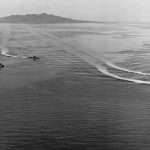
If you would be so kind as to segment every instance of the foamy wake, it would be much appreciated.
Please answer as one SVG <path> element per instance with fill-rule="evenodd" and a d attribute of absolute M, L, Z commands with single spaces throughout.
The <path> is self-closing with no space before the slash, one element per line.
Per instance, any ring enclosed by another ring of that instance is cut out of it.
<path fill-rule="evenodd" d="M 9 52 L 7 48 L 3 48 L 1 51 L 1 54 L 7 57 L 16 57 L 18 56 L 14 55 L 9 54 Z"/>
<path fill-rule="evenodd" d="M 140 72 L 142 71 L 136 71 L 124 68 L 117 66 L 111 62 L 109 62 L 105 59 L 101 57 L 102 62 L 105 64 L 108 65 L 106 66 L 102 66 L 102 65 L 96 63 L 96 64 L 93 65 L 101 72 L 106 75 L 117 79 L 126 81 L 131 82 L 137 83 L 140 84 L 150 84 L 150 81 L 146 81 L 138 79 L 135 79 L 123 77 L 109 72 L 107 68 L 107 67 L 107 66 L 110 67 L 110 68 L 115 69 L 119 71 L 121 71 L 125 73 L 132 73 L 133 75 L 144 76 L 150 76 L 150 73 Z"/>
<path fill-rule="evenodd" d="M 1 55 L 3 55 L 7 57 L 13 57 L 26 58 L 25 56 L 12 55 L 10 54 L 8 49 L 6 48 L 2 48 L 1 51 Z"/>
<path fill-rule="evenodd" d="M 116 75 L 115 75 L 111 73 L 109 73 L 109 71 L 105 68 L 101 66 L 96 66 L 97 69 L 104 74 L 117 79 L 127 81 L 136 83 L 141 84 L 150 84 L 150 81 L 146 81 L 134 79 L 126 78 Z"/>
<path fill-rule="evenodd" d="M 123 71 L 136 74 L 143 75 L 150 76 L 150 73 L 146 73 L 138 71 L 135 71 L 124 68 L 117 66 L 112 63 L 108 62 L 105 62 L 107 65 L 113 68 Z"/>

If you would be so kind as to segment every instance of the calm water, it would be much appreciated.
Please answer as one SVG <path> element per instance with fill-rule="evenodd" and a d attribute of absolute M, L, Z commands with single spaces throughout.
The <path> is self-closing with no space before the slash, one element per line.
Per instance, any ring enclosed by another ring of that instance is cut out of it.
<path fill-rule="evenodd" d="M 150 24 L 109 23 L 101 24 L 41 25 L 1 25 L 0 28 L 1 53 L 0 60 L 7 66 L 0 71 L 0 149 L 13 150 L 38 150 L 60 149 L 111 150 L 148 150 L 150 146 L 149 142 L 150 134 L 150 103 L 149 99 L 150 88 L 148 84 L 150 84 L 150 62 L 149 58 L 150 52 Z M 35 55 L 40 56 L 40 60 L 35 62 L 25 57 Z"/>

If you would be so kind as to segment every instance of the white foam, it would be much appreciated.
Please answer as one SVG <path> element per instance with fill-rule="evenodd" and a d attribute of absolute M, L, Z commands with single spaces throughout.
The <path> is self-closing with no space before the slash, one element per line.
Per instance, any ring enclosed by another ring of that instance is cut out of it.
<path fill-rule="evenodd" d="M 108 62 L 104 62 L 111 67 L 112 67 L 119 70 L 127 72 L 141 75 L 145 75 L 150 76 L 150 73 L 143 73 L 145 72 L 135 71 L 131 70 L 120 67 L 117 66 L 112 63 Z"/>
<path fill-rule="evenodd" d="M 150 81 L 146 81 L 134 79 L 127 78 L 121 77 L 117 75 L 115 75 L 111 73 L 109 73 L 107 69 L 103 67 L 99 66 L 96 66 L 97 69 L 101 72 L 105 74 L 114 78 L 126 81 L 128 81 L 140 84 L 150 84 Z"/>
<path fill-rule="evenodd" d="M 7 57 L 18 57 L 14 55 L 10 55 L 8 49 L 6 48 L 2 48 L 1 53 L 3 55 Z"/>
<path fill-rule="evenodd" d="M 132 70 L 124 68 L 117 66 L 111 62 L 110 62 L 104 58 L 102 57 L 100 57 L 101 62 L 102 61 L 107 65 L 115 69 L 116 69 L 127 72 L 136 74 L 141 75 L 143 75 L 150 76 L 150 73 L 147 73 L 139 71 Z M 95 57 L 95 56 L 94 55 L 94 57 Z M 96 58 L 97 58 L 97 57 L 96 56 Z"/>

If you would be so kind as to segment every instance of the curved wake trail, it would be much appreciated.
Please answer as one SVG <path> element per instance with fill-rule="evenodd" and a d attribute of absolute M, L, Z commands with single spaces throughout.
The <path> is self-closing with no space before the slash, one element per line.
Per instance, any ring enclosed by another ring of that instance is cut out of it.
<path fill-rule="evenodd" d="M 28 58 L 24 56 L 15 55 L 12 55 L 10 54 L 8 49 L 7 48 L 3 48 L 0 52 L 1 54 L 2 55 L 6 57 L 20 58 Z"/>
<path fill-rule="evenodd" d="M 146 81 L 134 79 L 127 78 L 121 77 L 117 75 L 112 74 L 107 71 L 107 69 L 97 66 L 96 68 L 101 72 L 106 75 L 110 76 L 117 79 L 126 81 L 131 82 L 137 83 L 140 84 L 149 84 L 150 86 L 150 81 Z"/>
<path fill-rule="evenodd" d="M 105 62 L 107 65 L 113 68 L 123 71 L 136 74 L 143 75 L 150 76 L 150 73 L 146 73 L 138 71 L 135 71 L 127 69 L 120 67 L 117 66 L 112 63 L 108 62 Z"/>
<path fill-rule="evenodd" d="M 18 57 L 15 55 L 10 55 L 8 49 L 7 48 L 3 48 L 1 51 L 1 54 L 7 57 Z"/>

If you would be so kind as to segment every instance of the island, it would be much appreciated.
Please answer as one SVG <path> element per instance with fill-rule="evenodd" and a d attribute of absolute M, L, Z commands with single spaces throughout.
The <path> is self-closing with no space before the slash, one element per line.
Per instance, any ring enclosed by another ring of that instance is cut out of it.
<path fill-rule="evenodd" d="M 49 24 L 64 23 L 97 23 L 93 21 L 79 20 L 69 18 L 58 16 L 51 14 L 41 13 L 43 14 L 34 14 L 18 15 L 12 15 L 0 18 L 0 23 L 13 23 L 18 24 L 16 23 L 32 24 Z"/>

